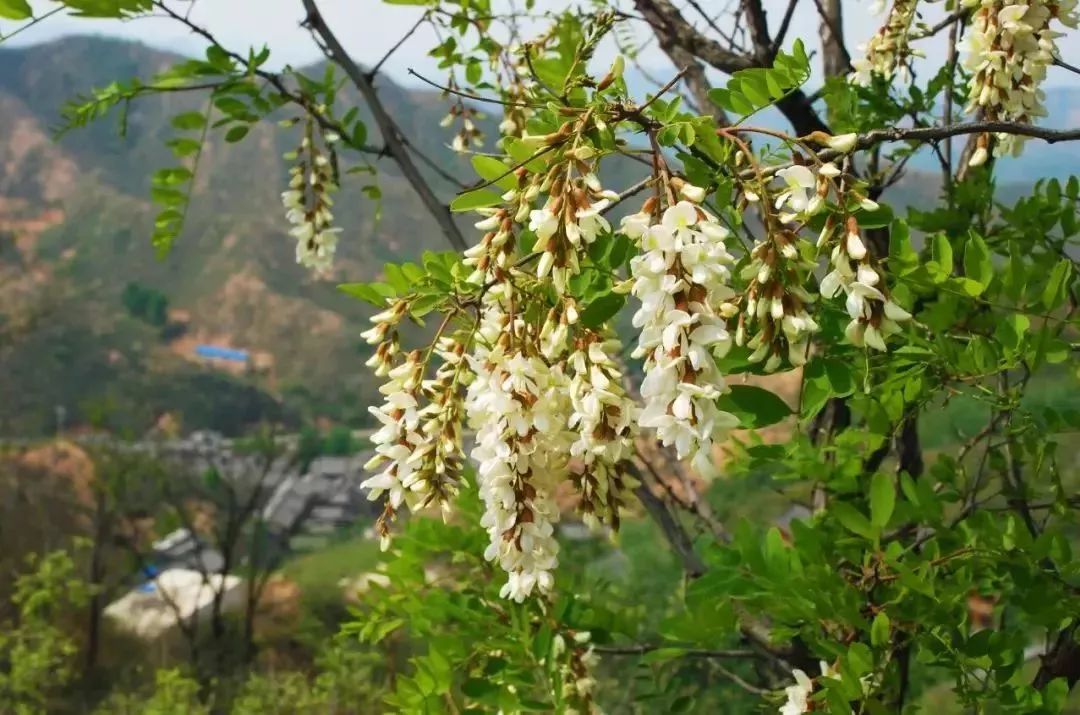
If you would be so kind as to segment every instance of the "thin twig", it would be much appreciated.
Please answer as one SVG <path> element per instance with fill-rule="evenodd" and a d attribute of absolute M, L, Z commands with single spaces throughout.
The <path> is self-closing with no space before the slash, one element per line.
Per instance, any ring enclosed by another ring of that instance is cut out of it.
<path fill-rule="evenodd" d="M 369 81 L 373 81 L 384 63 L 404 44 L 429 17 L 429 13 L 425 12 L 417 21 L 381 58 L 367 73 Z"/>
<path fill-rule="evenodd" d="M 687 68 L 684 67 L 669 81 L 662 87 L 643 104 L 637 108 L 639 112 L 643 111 L 661 96 L 671 90 L 674 85 L 680 80 L 687 71 Z"/>
<path fill-rule="evenodd" d="M 445 169 L 436 161 L 417 148 L 412 142 L 407 142 L 406 147 L 410 151 L 423 163 L 442 178 L 447 181 L 462 189 L 468 188 L 468 184 L 458 178 Z"/>
<path fill-rule="evenodd" d="M 9 34 L 5 36 L 0 36 L 0 43 L 9 40 L 23 32 L 33 27 L 43 21 L 67 9 L 65 5 L 61 5 L 39 16 L 35 17 L 28 22 L 17 28 Z"/>
<path fill-rule="evenodd" d="M 367 145 L 359 145 L 351 142 L 350 135 L 342 124 L 328 117 L 315 106 L 308 98 L 291 90 L 286 84 L 282 75 L 260 69 L 254 69 L 253 73 L 270 83 L 280 95 L 300 107 L 324 129 L 338 134 L 352 150 L 382 156 L 387 152 L 384 148 Z M 248 58 L 226 48 L 206 29 L 175 12 L 160 0 L 155 0 L 154 5 L 164 12 L 166 16 L 181 23 L 192 32 L 200 36 L 212 45 L 221 49 L 232 59 L 242 65 L 248 65 Z"/>
<path fill-rule="evenodd" d="M 408 68 L 408 74 L 419 79 L 423 82 L 446 93 L 477 101 L 512 107 L 534 108 L 538 105 L 503 100 L 496 98 L 482 96 L 456 89 L 437 83 L 432 80 L 425 77 L 417 72 L 413 68 Z"/>
<path fill-rule="evenodd" d="M 747 649 L 734 649 L 724 650 L 693 648 L 685 648 L 675 645 L 661 644 L 657 645 L 649 644 L 636 644 L 628 646 L 609 646 L 597 645 L 592 647 L 594 652 L 607 655 L 642 655 L 659 650 L 671 649 L 680 651 L 680 656 L 689 657 L 712 658 L 760 658 L 760 653 L 756 651 Z"/>
<path fill-rule="evenodd" d="M 632 185 L 623 191 L 619 193 L 618 199 L 613 201 L 600 212 L 602 215 L 608 213 L 625 200 L 632 197 L 649 187 L 654 178 L 650 176 Z"/>
<path fill-rule="evenodd" d="M 1059 57 L 1055 55 L 1053 58 L 1053 64 L 1076 74 L 1080 74 L 1080 68 L 1066 62 Z"/>

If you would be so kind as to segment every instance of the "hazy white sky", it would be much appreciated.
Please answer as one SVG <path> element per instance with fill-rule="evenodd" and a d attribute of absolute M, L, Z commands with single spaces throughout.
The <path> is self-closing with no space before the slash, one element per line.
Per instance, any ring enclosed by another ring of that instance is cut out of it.
<path fill-rule="evenodd" d="M 298 27 L 303 14 L 300 0 L 197 0 L 191 18 L 212 31 L 225 46 L 242 51 L 265 42 L 271 46 L 274 65 L 303 65 L 319 56 L 307 33 Z M 318 0 L 321 9 L 354 57 L 362 63 L 374 62 L 413 25 L 424 9 L 415 6 L 383 4 L 382 0 Z M 168 18 L 150 18 L 127 22 L 107 21 L 56 16 L 21 34 L 12 44 L 29 44 L 77 33 L 98 33 L 137 39 L 150 45 L 187 54 L 201 53 L 205 43 Z M 402 47 L 386 67 L 395 80 L 412 83 L 405 73 L 408 67 L 438 77 L 426 52 L 436 43 L 431 29 L 422 28 Z M 874 31 L 881 20 L 869 13 L 870 0 L 855 0 L 846 4 L 847 14 L 845 21 L 848 44 L 852 51 Z M 788 41 L 801 36 L 810 48 L 818 44 L 814 2 L 804 0 L 797 10 Z M 643 64 L 663 70 L 669 63 L 659 50 L 652 48 L 643 54 Z M 774 28 L 787 5 L 787 0 L 764 0 Z M 943 60 L 942 42 L 925 43 L 931 62 Z M 940 17 L 942 3 L 924 4 L 929 13 L 926 19 L 932 22 Z M 557 9 L 572 4 L 564 0 L 539 0 L 538 7 Z M 705 0 L 702 5 L 713 8 L 728 7 L 730 0 Z M 39 13 L 53 5 L 47 0 L 31 2 Z M 1051 74 L 1050 83 L 1067 83 L 1068 76 Z M 14 29 L 12 23 L 0 20 L 0 30 L 6 33 Z M 1080 56 L 1064 58 L 1080 65 Z M 1060 46 L 1067 48 L 1075 43 L 1065 42 Z"/>

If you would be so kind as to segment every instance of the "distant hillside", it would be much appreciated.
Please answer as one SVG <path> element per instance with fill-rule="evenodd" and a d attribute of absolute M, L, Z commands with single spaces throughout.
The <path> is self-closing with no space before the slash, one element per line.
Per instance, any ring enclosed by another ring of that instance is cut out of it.
<path fill-rule="evenodd" d="M 194 346 L 205 341 L 255 352 L 270 370 L 256 382 L 260 391 L 300 398 L 301 408 L 354 399 L 357 414 L 371 397 L 356 350 L 366 310 L 333 290 L 336 281 L 374 279 L 385 261 L 446 246 L 391 161 L 381 162 L 378 181 L 384 197 L 382 211 L 360 194 L 360 181 L 346 186 L 337 199 L 340 224 L 345 228 L 335 277 L 317 281 L 294 263 L 294 241 L 287 236 L 279 198 L 289 169 L 281 154 L 296 146 L 297 136 L 269 123 L 255 127 L 243 144 L 229 145 L 217 135 L 204 152 L 186 229 L 171 255 L 158 262 L 147 240 L 154 211 L 147 192 L 150 173 L 172 161 L 163 142 L 170 136 L 169 119 L 177 112 L 197 107 L 197 98 L 180 95 L 150 97 L 131 106 L 123 137 L 114 118 L 51 141 L 60 106 L 73 97 L 118 78 L 151 76 L 180 58 L 133 43 L 95 38 L 74 38 L 24 49 L 0 49 L 0 334 L 0 432 L 34 432 L 51 423 L 55 405 L 65 405 L 75 421 L 87 417 L 80 405 L 113 401 L 118 411 L 146 404 L 166 412 L 170 384 L 207 371 L 192 360 Z M 435 96 L 386 86 L 379 88 L 392 113 L 425 152 L 448 169 L 466 176 L 466 165 L 431 132 L 445 111 Z M 155 330 L 125 314 L 120 293 L 130 281 L 152 286 L 166 294 L 171 308 L 187 320 L 187 334 L 170 344 L 162 341 Z M 434 176 L 435 188 L 449 200 L 454 189 Z"/>

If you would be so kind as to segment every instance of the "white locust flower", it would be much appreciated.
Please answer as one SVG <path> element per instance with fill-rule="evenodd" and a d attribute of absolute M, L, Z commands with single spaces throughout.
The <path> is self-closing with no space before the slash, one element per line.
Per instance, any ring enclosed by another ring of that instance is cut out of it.
<path fill-rule="evenodd" d="M 561 294 L 565 293 L 568 279 L 579 272 L 579 254 L 601 234 L 610 230 L 610 224 L 601 213 L 611 204 L 594 174 L 582 178 L 576 189 L 567 191 L 549 200 L 545 206 L 529 212 L 529 227 L 537 236 L 537 244 L 543 252 L 537 264 L 537 276 L 541 279 L 550 275 L 557 292 Z"/>
<path fill-rule="evenodd" d="M 1077 0 L 1013 2 L 1009 0 L 962 0 L 962 5 L 971 10 L 971 20 L 962 45 L 964 66 L 972 75 L 969 83 L 967 111 L 976 113 L 987 120 L 1032 123 L 1045 116 L 1044 95 L 1041 86 L 1058 52 L 1056 41 L 1062 34 L 1054 24 L 1074 29 L 1078 26 Z M 994 155 L 1019 154 L 1024 138 L 1002 132 L 996 136 Z"/>
<path fill-rule="evenodd" d="M 785 223 L 793 221 L 797 218 L 813 215 L 824 207 L 823 198 L 818 190 L 819 182 L 813 171 L 808 167 L 796 164 L 776 172 L 777 177 L 783 181 L 785 185 L 775 200 L 775 208 L 789 210 L 780 214 L 779 219 Z"/>
<path fill-rule="evenodd" d="M 633 326 L 642 329 L 635 355 L 645 359 L 645 377 L 640 391 L 645 403 L 640 419 L 641 427 L 656 429 L 657 437 L 667 446 L 674 445 L 679 458 L 692 458 L 700 468 L 709 462 L 712 440 L 738 424 L 737 418 L 718 409 L 714 400 L 728 390 L 713 356 L 725 354 L 733 343 L 720 312 L 722 304 L 735 295 L 729 286 L 729 266 L 734 261 L 723 242 L 729 234 L 716 220 L 685 200 L 665 210 L 661 222 L 648 228 L 640 237 L 642 253 L 630 262 L 634 281 L 633 294 L 642 302 L 633 319 Z M 640 219 L 632 217 L 624 224 L 629 236 L 640 227 Z"/>
<path fill-rule="evenodd" d="M 286 210 L 286 219 L 291 225 L 290 234 L 297 240 L 296 259 L 299 264 L 319 272 L 325 272 L 331 268 L 336 251 L 340 229 L 333 227 L 332 201 L 330 193 L 336 189 L 328 163 L 324 157 L 318 154 L 311 154 L 314 158 L 309 172 L 306 162 L 302 162 L 290 169 L 290 179 L 288 189 L 282 193 L 282 202 Z M 303 147 L 309 146 L 306 139 Z"/>
<path fill-rule="evenodd" d="M 411 459 L 415 447 L 425 439 L 420 430 L 420 408 L 419 404 L 420 386 L 423 371 L 419 352 L 414 350 L 401 365 L 389 371 L 389 380 L 379 388 L 385 399 L 382 405 L 369 407 L 371 413 L 381 425 L 370 439 L 375 446 L 375 454 L 365 465 L 366 470 L 381 470 L 360 485 L 369 491 L 369 499 L 376 500 L 386 493 L 385 507 L 377 525 L 384 547 L 389 543 L 389 523 L 401 506 L 416 502 L 417 494 L 410 489 L 416 466 Z"/>
<path fill-rule="evenodd" d="M 830 299 L 843 292 L 845 296 L 845 305 L 850 321 L 845 330 L 845 335 L 853 345 L 887 351 L 886 339 L 891 335 L 903 332 L 899 324 L 910 319 L 911 315 L 892 300 L 886 293 L 879 273 L 871 261 L 867 248 L 858 233 L 858 226 L 852 222 L 848 227 L 845 238 L 837 243 L 831 254 L 832 270 L 824 276 L 818 289 L 823 298 Z"/>
<path fill-rule="evenodd" d="M 500 305 L 489 297 L 484 308 L 484 315 L 474 353 L 467 358 L 475 375 L 466 395 L 465 406 L 470 423 L 477 431 L 472 457 L 477 464 L 478 491 L 486 507 L 480 524 L 488 531 L 490 542 L 484 557 L 498 563 L 509 577 L 500 592 L 503 597 L 521 602 L 535 592 L 547 593 L 552 587 L 559 549 L 553 530 L 560 513 L 552 497 L 555 486 L 565 476 L 569 436 L 566 430 L 566 380 L 557 366 L 549 366 L 541 357 L 508 347 L 510 335 L 525 328 L 520 319 L 511 325 Z"/>
<path fill-rule="evenodd" d="M 852 82 L 865 86 L 869 85 L 875 75 L 891 80 L 898 71 L 901 79 L 907 81 L 910 76 L 909 64 L 912 57 L 920 55 L 910 45 L 912 23 L 915 17 L 917 0 L 895 0 L 884 25 L 863 45 L 858 48 L 864 52 L 863 57 L 854 59 L 851 64 L 855 71 L 849 76 Z"/>
<path fill-rule="evenodd" d="M 799 715 L 813 710 L 811 699 L 815 689 L 815 683 L 802 669 L 794 669 L 792 675 L 796 683 L 785 688 L 785 693 L 787 700 L 779 710 L 780 715 Z M 819 666 L 821 670 L 821 678 L 840 679 L 839 673 L 824 661 L 820 661 Z"/>
<path fill-rule="evenodd" d="M 571 478 L 575 483 L 581 496 L 580 508 L 588 525 L 594 526 L 604 522 L 617 530 L 619 523 L 619 513 L 629 490 L 636 485 L 631 477 L 623 473 L 619 464 L 633 453 L 633 438 L 638 419 L 638 406 L 625 392 L 622 374 L 610 353 L 618 350 L 619 341 L 602 339 L 598 334 L 587 333 L 578 341 L 578 347 L 567 359 L 569 377 L 569 392 L 572 409 L 568 424 L 575 436 L 569 452 L 576 462 L 571 467 Z"/>

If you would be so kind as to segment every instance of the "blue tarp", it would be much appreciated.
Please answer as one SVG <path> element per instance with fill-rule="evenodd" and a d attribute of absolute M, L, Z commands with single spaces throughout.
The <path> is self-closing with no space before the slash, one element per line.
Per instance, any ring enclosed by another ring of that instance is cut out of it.
<path fill-rule="evenodd" d="M 247 362 L 249 355 L 247 351 L 209 345 L 198 345 L 195 349 L 196 354 L 201 357 L 219 359 L 240 362 Z"/>

